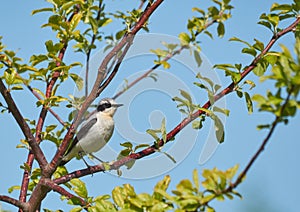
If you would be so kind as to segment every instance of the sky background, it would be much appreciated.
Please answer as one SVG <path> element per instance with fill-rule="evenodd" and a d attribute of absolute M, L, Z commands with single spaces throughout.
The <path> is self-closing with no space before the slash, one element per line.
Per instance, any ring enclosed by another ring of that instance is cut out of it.
<path fill-rule="evenodd" d="M 207 99 L 206 95 L 193 85 L 197 71 L 208 71 L 205 65 L 221 63 L 235 63 L 250 64 L 252 57 L 240 53 L 244 45 L 234 42 L 228 42 L 229 38 L 235 36 L 252 43 L 255 37 L 265 43 L 273 36 L 267 29 L 257 24 L 261 13 L 267 13 L 273 1 L 233 1 L 232 18 L 225 22 L 226 30 L 224 38 L 211 40 L 205 34 L 199 37 L 204 60 L 204 69 L 195 69 L 187 54 L 172 60 L 170 71 L 158 70 L 158 80 L 155 84 L 152 79 L 147 79 L 140 85 L 121 96 L 117 101 L 125 105 L 115 114 L 116 130 L 107 148 L 97 154 L 106 160 L 113 160 L 116 153 L 122 148 L 118 144 L 130 139 L 134 144 L 151 143 L 151 138 L 144 132 L 149 128 L 158 128 L 163 117 L 167 120 L 167 131 L 171 130 L 183 118 L 171 98 L 179 94 L 178 88 L 189 90 L 195 102 L 204 103 Z M 146 192 L 152 193 L 152 187 L 168 173 L 172 180 L 169 192 L 184 178 L 192 179 L 192 170 L 196 168 L 201 175 L 202 169 L 217 167 L 222 170 L 228 169 L 236 164 L 240 164 L 239 172 L 243 169 L 260 145 L 267 132 L 255 130 L 258 124 L 271 123 L 274 117 L 255 111 L 249 116 L 243 99 L 237 98 L 235 94 L 230 94 L 220 103 L 230 109 L 230 116 L 224 120 L 226 132 L 225 142 L 217 147 L 215 152 L 207 157 L 208 161 L 199 165 L 199 158 L 203 149 L 210 152 L 205 143 L 214 144 L 211 123 L 208 119 L 203 129 L 196 131 L 186 128 L 177 136 L 175 141 L 165 147 L 178 162 L 174 165 L 167 157 L 158 154 L 137 162 L 134 169 L 127 171 L 123 168 L 124 173 L 123 177 L 117 177 L 114 172 L 99 173 L 82 178 L 88 189 L 91 197 L 110 193 L 113 187 L 128 183 L 134 186 L 137 193 Z M 223 202 L 213 201 L 211 205 L 218 211 L 298 211 L 298 198 L 300 172 L 298 168 L 299 156 L 298 152 L 300 145 L 296 139 L 300 124 L 299 114 L 290 121 L 288 126 L 279 125 L 266 148 L 249 172 L 246 179 L 236 190 L 242 194 L 243 199 L 237 198 Z M 185 30 L 187 19 L 197 14 L 191 11 L 192 7 L 206 8 L 213 3 L 207 0 L 203 1 L 190 0 L 186 1 L 175 0 L 164 2 L 151 17 L 149 28 L 153 35 L 146 36 L 141 33 L 121 68 L 119 74 L 101 96 L 112 96 L 121 88 L 124 78 L 131 80 L 152 66 L 154 57 L 149 54 L 149 48 L 158 48 L 161 40 L 176 41 L 175 36 Z M 19 1 L 11 0 L 1 4 L 0 35 L 7 48 L 18 52 L 18 56 L 27 62 L 32 54 L 45 53 L 44 42 L 50 39 L 55 39 L 55 34 L 49 29 L 41 29 L 40 26 L 45 23 L 49 14 L 45 13 L 30 16 L 32 10 L 49 6 L 45 1 Z M 22 173 L 19 166 L 25 162 L 27 155 L 27 150 L 15 148 L 21 138 L 22 134 L 10 114 L 0 114 L 0 126 L 2 153 L 0 157 L 2 169 L 0 176 L 0 194 L 8 194 L 7 189 L 11 186 L 20 184 Z M 37 119 L 40 109 L 35 106 L 36 99 L 25 88 L 25 92 L 13 92 L 17 104 L 21 109 L 25 118 Z M 42 208 L 67 210 L 71 208 L 59 199 L 59 195 L 51 192 L 43 203 Z M 107 1 L 107 9 L 112 11 L 129 9 L 137 6 L 139 1 Z M 250 93 L 264 93 L 272 84 L 260 84 L 256 76 L 251 74 L 246 78 L 254 81 L 257 85 Z M 73 54 L 70 47 L 67 53 L 65 62 L 80 61 L 84 63 L 85 59 L 82 54 Z M 272 50 L 279 50 L 278 44 L 282 43 L 291 48 L 294 40 L 291 34 L 279 40 Z M 225 87 L 229 81 L 223 75 L 221 70 L 212 73 L 218 83 Z M 48 160 L 57 150 L 53 144 L 45 142 L 41 146 L 45 149 Z M 74 89 L 74 84 L 69 82 L 59 92 L 66 94 L 80 95 Z M 71 171 L 84 168 L 83 162 L 74 160 L 66 167 Z M 118 29 L 119 24 L 113 24 L 105 29 L 108 34 L 114 34 Z M 94 71 L 101 60 L 101 52 L 92 59 Z M 67 118 L 68 111 L 63 108 L 55 109 L 63 118 Z M 46 124 L 59 124 L 49 113 Z M 4 203 L 0 203 L 3 209 L 17 211 L 14 207 Z M 15 191 L 11 195 L 17 199 L 19 192 Z M 103 43 L 94 53 L 103 48 Z M 216 27 L 212 27 L 211 31 L 215 32 Z M 288 3 L 292 1 L 279 1 Z"/>

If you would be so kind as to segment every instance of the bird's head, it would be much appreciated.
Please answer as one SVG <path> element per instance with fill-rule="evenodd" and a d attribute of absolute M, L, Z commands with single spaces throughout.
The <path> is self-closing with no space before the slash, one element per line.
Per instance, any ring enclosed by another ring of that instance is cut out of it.
<path fill-rule="evenodd" d="M 114 99 L 109 98 L 105 98 L 101 100 L 100 101 L 97 107 L 97 111 L 110 116 L 112 117 L 116 111 L 118 107 L 122 106 L 124 104 L 117 104 Z"/>

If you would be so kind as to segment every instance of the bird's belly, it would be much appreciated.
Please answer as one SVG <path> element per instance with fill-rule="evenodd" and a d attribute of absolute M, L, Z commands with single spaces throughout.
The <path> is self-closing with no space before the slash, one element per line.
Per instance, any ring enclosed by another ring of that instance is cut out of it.
<path fill-rule="evenodd" d="M 97 125 L 93 127 L 89 130 L 89 136 L 86 136 L 81 139 L 78 143 L 86 155 L 87 154 L 99 151 L 99 150 L 105 146 L 105 145 L 109 140 L 112 134 L 113 130 L 113 126 L 110 125 L 110 123 L 106 123 L 104 126 L 102 123 L 101 127 L 96 127 L 99 125 Z"/>

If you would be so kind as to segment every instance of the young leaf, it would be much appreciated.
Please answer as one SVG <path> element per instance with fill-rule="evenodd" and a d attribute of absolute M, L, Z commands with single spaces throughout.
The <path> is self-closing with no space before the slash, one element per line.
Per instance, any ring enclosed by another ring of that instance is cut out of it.
<path fill-rule="evenodd" d="M 217 28 L 218 36 L 222 38 L 224 36 L 225 32 L 225 28 L 223 23 L 221 22 L 220 21 Z"/>
<path fill-rule="evenodd" d="M 253 106 L 252 101 L 250 95 L 246 92 L 244 92 L 246 102 L 248 111 L 248 112 L 250 115 L 253 111 Z"/>
<path fill-rule="evenodd" d="M 179 34 L 179 37 L 178 35 L 180 42 L 181 40 L 181 45 L 186 46 L 187 44 L 188 46 L 190 42 L 190 38 L 188 34 L 187 33 L 183 33 L 183 32 Z"/>
<path fill-rule="evenodd" d="M 202 63 L 202 60 L 200 55 L 198 51 L 196 50 L 194 50 L 194 57 L 198 67 L 200 67 Z"/>

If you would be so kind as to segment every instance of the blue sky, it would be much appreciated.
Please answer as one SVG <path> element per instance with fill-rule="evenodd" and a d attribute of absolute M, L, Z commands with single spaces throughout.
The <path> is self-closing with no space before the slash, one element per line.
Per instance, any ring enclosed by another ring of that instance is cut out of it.
<path fill-rule="evenodd" d="M 114 173 L 100 173 L 82 178 L 90 192 L 90 197 L 110 193 L 113 187 L 127 183 L 133 184 L 137 193 L 144 192 L 151 192 L 156 182 L 166 174 L 170 174 L 172 181 L 169 191 L 183 178 L 192 178 L 192 170 L 197 168 L 200 174 L 202 169 L 217 167 L 224 170 L 239 163 L 241 171 L 260 145 L 267 132 L 256 130 L 256 124 L 271 123 L 273 117 L 255 111 L 251 116 L 247 113 L 244 100 L 237 98 L 235 94 L 230 94 L 223 102 L 231 112 L 225 123 L 226 133 L 225 142 L 217 148 L 206 163 L 199 165 L 199 158 L 205 142 L 213 142 L 213 138 L 209 137 L 211 130 L 211 122 L 207 121 L 203 129 L 199 131 L 194 131 L 188 128 L 183 130 L 181 134 L 176 137 L 176 141 L 166 146 L 178 162 L 175 166 L 164 155 L 155 155 L 137 162 L 135 170 L 124 171 L 124 177 L 117 177 Z M 167 130 L 171 130 L 183 117 L 177 111 L 176 104 L 170 99 L 175 95 L 179 95 L 178 88 L 183 88 L 190 91 L 195 101 L 202 103 L 206 101 L 206 95 L 192 85 L 195 80 L 195 71 L 187 55 L 172 61 L 172 67 L 171 71 L 158 70 L 158 83 L 146 78 L 145 82 L 116 100 L 126 105 L 116 113 L 116 129 L 109 146 L 98 154 L 106 160 L 111 160 L 120 148 L 119 143 L 129 140 L 137 144 L 151 142 L 151 138 L 145 134 L 146 129 L 159 127 L 161 119 L 165 117 L 167 121 Z M 215 201 L 211 204 L 219 211 L 297 211 L 298 191 L 300 187 L 297 181 L 300 176 L 300 171 L 296 168 L 300 159 L 297 151 L 300 145 L 296 140 L 296 134 L 300 124 L 299 114 L 290 121 L 289 126 L 279 125 L 262 155 L 257 160 L 244 181 L 237 189 L 243 196 L 243 199 L 226 200 L 224 203 Z M 111 96 L 121 88 L 124 78 L 132 80 L 139 74 L 153 65 L 153 57 L 148 52 L 148 48 L 158 48 L 156 38 L 165 38 L 170 41 L 175 41 L 174 36 L 185 30 L 186 20 L 194 15 L 191 11 L 191 7 L 205 8 L 212 3 L 206 0 L 202 1 L 190 0 L 183 2 L 178 0 L 164 2 L 152 16 L 150 22 L 150 31 L 155 35 L 143 37 L 138 37 L 136 45 L 121 67 L 120 73 L 101 96 Z M 261 13 L 269 11 L 272 1 L 233 1 L 232 18 L 225 23 L 226 31 L 224 38 L 211 40 L 204 36 L 200 37 L 203 56 L 207 64 L 226 63 L 241 63 L 245 65 L 251 63 L 251 57 L 241 54 L 242 45 L 235 42 L 227 42 L 229 38 L 236 36 L 251 43 L 255 37 L 265 43 L 272 37 L 268 30 L 256 24 Z M 0 35 L 8 49 L 16 50 L 19 56 L 28 62 L 30 55 L 45 52 L 44 42 L 50 39 L 55 39 L 55 35 L 48 29 L 40 29 L 41 25 L 46 22 L 48 13 L 30 16 L 31 10 L 47 6 L 44 1 L 17 1 L 11 0 L 2 4 L 2 11 L 0 17 Z M 18 167 L 26 161 L 27 150 L 15 148 L 23 136 L 11 116 L 7 113 L 0 116 L 0 132 L 2 136 L 1 143 L 3 151 L 0 156 L 2 169 L 0 176 L 0 194 L 7 194 L 7 189 L 13 185 L 20 185 L 22 172 Z M 36 119 L 39 111 L 36 107 L 34 98 L 29 92 L 25 91 L 25 95 L 20 92 L 13 93 L 17 103 L 25 117 Z M 68 210 L 70 207 L 60 200 L 56 193 L 49 193 L 42 207 L 54 210 L 59 209 Z M 106 3 L 108 8 L 114 11 L 121 8 L 125 10 L 137 5 L 138 1 L 130 2 L 123 0 Z M 247 78 L 256 82 L 257 86 L 249 93 L 253 94 L 258 92 L 264 94 L 271 84 L 266 85 L 260 84 L 258 78 L 251 74 Z M 85 62 L 82 54 L 72 54 L 70 49 L 65 57 L 67 62 L 78 61 Z M 54 154 L 56 149 L 52 144 L 42 143 L 48 158 Z M 67 166 L 70 171 L 85 167 L 82 161 L 73 161 Z M 214 73 L 222 86 L 226 86 L 228 82 L 221 71 Z M 291 34 L 278 40 L 291 48 L 293 41 Z M 73 83 L 67 83 L 67 87 L 60 91 L 76 95 Z M 1 203 L 3 209 L 15 211 L 14 207 Z M 66 110 L 59 108 L 57 112 L 66 119 Z M 58 124 L 50 115 L 47 119 L 48 124 Z M 114 33 L 117 29 L 112 26 L 107 27 L 107 33 Z M 100 57 L 94 56 L 95 68 Z M 138 43 L 138 41 L 148 41 L 152 44 L 147 47 L 147 42 Z M 17 198 L 19 193 L 15 191 L 11 195 Z M 147 167 L 144 174 L 139 167 Z M 278 45 L 273 48 L 278 50 Z M 279 1 L 288 3 L 291 1 Z"/>

